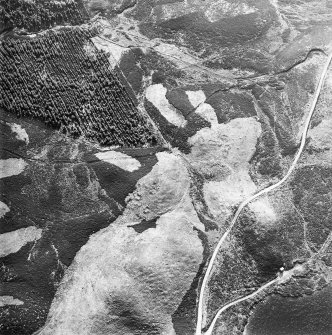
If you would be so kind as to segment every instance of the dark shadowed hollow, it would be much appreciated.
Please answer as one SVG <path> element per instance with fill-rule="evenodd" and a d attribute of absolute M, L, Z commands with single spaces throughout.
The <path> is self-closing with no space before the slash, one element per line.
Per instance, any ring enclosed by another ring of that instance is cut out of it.
<path fill-rule="evenodd" d="M 331 309 L 332 303 L 332 286 L 329 286 L 309 296 L 297 298 L 283 297 L 277 295 L 273 295 L 266 299 L 266 301 L 258 305 L 250 319 L 243 335 L 328 335 L 332 334 L 332 313 Z"/>

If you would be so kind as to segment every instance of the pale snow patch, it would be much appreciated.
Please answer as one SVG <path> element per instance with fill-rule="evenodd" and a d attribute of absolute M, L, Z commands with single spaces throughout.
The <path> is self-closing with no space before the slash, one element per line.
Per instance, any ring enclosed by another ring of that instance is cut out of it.
<path fill-rule="evenodd" d="M 126 200 L 127 205 L 124 213 L 136 213 L 139 215 L 132 219 L 132 221 L 141 220 L 143 218 L 148 221 L 166 212 L 173 210 L 181 201 L 190 186 L 190 181 L 187 169 L 183 159 L 178 155 L 166 152 L 160 152 L 156 154 L 158 161 L 147 175 L 140 179 L 136 185 L 136 189 L 133 193 L 129 194 Z"/>
<path fill-rule="evenodd" d="M 166 119 L 169 122 L 173 124 L 178 127 L 182 127 L 186 125 L 187 122 L 182 114 L 175 109 L 169 102 L 166 97 L 167 89 L 161 84 L 155 84 L 148 87 L 146 91 L 146 97 L 160 112 Z"/>
<path fill-rule="evenodd" d="M 237 118 L 226 124 L 218 124 L 211 128 L 206 127 L 200 130 L 194 135 L 187 140 L 192 147 L 191 153 L 188 155 L 191 161 L 200 169 L 197 165 L 201 165 L 202 170 L 206 168 L 207 164 L 215 164 L 216 161 L 224 164 L 235 170 L 237 170 L 247 166 L 248 162 L 255 152 L 257 140 L 261 133 L 261 124 L 254 118 Z"/>
<path fill-rule="evenodd" d="M 323 119 L 322 122 L 312 129 L 309 130 L 309 137 L 311 138 L 310 145 L 312 147 L 321 150 L 325 149 L 329 149 L 332 150 L 332 119 Z M 331 161 L 332 159 L 332 155 L 330 155 Z"/>
<path fill-rule="evenodd" d="M 29 144 L 29 138 L 27 133 L 26 130 L 21 127 L 22 126 L 14 123 L 10 123 L 7 125 L 9 125 L 13 133 L 14 132 L 15 134 L 17 139 L 23 141 L 27 144 Z"/>
<path fill-rule="evenodd" d="M 6 213 L 10 211 L 9 207 L 4 203 L 0 201 L 0 218 L 2 218 Z"/>
<path fill-rule="evenodd" d="M 116 65 L 117 65 L 121 58 L 124 52 L 125 52 L 129 49 L 128 48 L 117 45 L 107 40 L 97 36 L 98 37 L 94 37 L 91 39 L 94 44 L 98 50 L 102 50 L 110 53 L 109 62 L 113 69 Z"/>
<path fill-rule="evenodd" d="M 189 191 L 186 192 L 188 193 L 184 196 L 182 198 L 178 205 L 173 211 L 174 212 L 181 213 L 187 220 L 189 225 L 190 224 L 191 224 L 201 231 L 205 231 L 205 227 L 201 221 L 200 221 L 196 211 L 193 205 L 191 198 L 189 194 Z"/>
<path fill-rule="evenodd" d="M 186 91 L 186 93 L 190 102 L 194 108 L 198 107 L 201 103 L 205 102 L 206 98 L 206 97 L 203 91 L 202 90 L 199 90 L 195 91 Z"/>
<path fill-rule="evenodd" d="M 24 303 L 24 302 L 11 296 L 0 296 L 0 307 L 3 307 L 9 305 L 23 305 Z"/>
<path fill-rule="evenodd" d="M 226 216 L 231 214 L 231 207 L 239 203 L 251 195 L 256 192 L 256 186 L 248 174 L 249 162 L 255 152 L 257 141 L 261 133 L 261 127 L 259 122 L 254 118 L 237 118 L 226 124 L 216 124 L 210 128 L 204 128 L 200 130 L 187 141 L 192 145 L 191 153 L 187 156 L 193 166 L 203 175 L 209 174 L 210 177 L 214 179 L 205 183 L 203 187 L 204 198 L 212 214 L 219 219 L 226 218 Z"/>
<path fill-rule="evenodd" d="M 209 208 L 212 214 L 216 217 L 222 214 L 225 215 L 229 215 L 231 206 L 235 205 L 239 203 L 250 196 L 256 192 L 256 186 L 246 171 L 242 170 L 228 176 L 225 180 L 221 181 L 212 181 L 204 183 L 203 189 L 204 197 Z"/>
<path fill-rule="evenodd" d="M 216 115 L 214 110 L 212 106 L 206 103 L 205 102 L 206 98 L 205 94 L 202 90 L 198 90 L 196 91 L 186 91 L 189 101 L 194 108 L 196 108 L 195 113 L 199 114 L 201 116 L 206 120 L 211 123 L 211 126 L 218 124 L 217 116 Z"/>
<path fill-rule="evenodd" d="M 170 20 L 176 18 L 180 16 L 183 16 L 188 14 L 193 13 L 197 10 L 196 6 L 192 3 L 188 3 L 188 1 L 183 1 L 185 2 L 178 2 L 161 5 L 162 10 L 161 15 L 158 13 L 160 15 L 160 19 L 164 21 Z M 154 11 L 156 10 L 155 8 Z"/>
<path fill-rule="evenodd" d="M 205 12 L 205 16 L 208 20 L 208 21 L 212 23 L 224 18 L 234 17 L 240 15 L 245 15 L 250 14 L 256 12 L 256 9 L 251 7 L 244 3 L 235 2 L 222 0 L 218 0 L 216 1 L 210 2 L 209 6 Z"/>
<path fill-rule="evenodd" d="M 211 123 L 212 128 L 213 127 L 217 125 L 218 125 L 218 121 L 216 113 L 215 113 L 214 109 L 211 105 L 206 103 L 203 103 L 199 105 L 195 111 L 195 113 L 196 113 L 201 116 L 206 120 Z"/>
<path fill-rule="evenodd" d="M 2 234 L 0 234 L 0 257 L 3 257 L 12 253 L 16 252 L 25 245 L 29 242 L 32 242 L 41 238 L 42 229 L 36 228 L 34 225 L 29 227 L 20 229 Z"/>
<path fill-rule="evenodd" d="M 141 165 L 139 161 L 132 157 L 120 152 L 116 151 L 108 151 L 106 152 L 100 152 L 94 155 L 98 158 L 98 159 L 117 166 L 124 170 L 131 172 L 136 170 L 140 168 Z"/>
<path fill-rule="evenodd" d="M 249 207 L 251 211 L 253 211 L 257 219 L 262 222 L 275 222 L 277 219 L 276 213 L 271 205 L 267 196 L 263 197 L 261 197 L 249 203 Z"/>
<path fill-rule="evenodd" d="M 23 159 L 19 158 L 20 159 L 14 158 L 10 158 L 8 159 L 0 160 L 0 179 L 3 178 L 11 176 L 20 174 L 24 170 L 27 165 L 27 164 Z"/>
<path fill-rule="evenodd" d="M 170 312 L 176 309 L 194 278 L 202 261 L 203 245 L 192 225 L 200 225 L 189 195 L 190 179 L 184 161 L 177 155 L 166 153 L 157 153 L 158 161 L 149 174 L 140 179 L 136 189 L 123 214 L 111 225 L 92 235 L 88 241 L 75 256 L 75 261 L 66 272 L 57 298 L 52 303 L 47 322 L 39 334 L 73 334 L 86 335 L 91 334 L 91 328 L 96 316 L 107 312 L 106 299 L 111 304 L 119 300 L 127 302 L 136 310 L 148 304 L 150 308 L 145 310 L 147 318 L 160 326 L 160 334 L 174 334 Z M 146 204 L 155 214 L 148 219 L 157 218 L 156 228 L 146 230 L 140 234 L 127 227 L 141 221 L 144 217 L 139 212 Z M 123 324 L 114 325 L 111 334 L 123 334 Z M 164 289 L 164 294 L 160 294 L 160 288 Z M 132 205 L 135 198 L 136 205 Z M 80 306 L 79 312 L 76 306 Z"/>
<path fill-rule="evenodd" d="M 198 62 L 198 60 L 187 52 L 183 51 L 178 47 L 174 45 L 163 42 L 162 42 L 158 40 L 155 45 L 153 45 L 154 50 L 155 50 L 160 53 L 165 57 L 178 64 L 179 67 L 183 66 L 187 67 L 189 63 L 190 64 L 194 64 Z"/>

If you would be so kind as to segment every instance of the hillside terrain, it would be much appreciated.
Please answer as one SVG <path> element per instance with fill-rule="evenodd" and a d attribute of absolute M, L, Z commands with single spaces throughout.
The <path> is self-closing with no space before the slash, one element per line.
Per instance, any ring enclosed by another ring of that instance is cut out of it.
<path fill-rule="evenodd" d="M 331 307 L 332 302 L 332 67 L 329 63 L 332 52 L 332 2 L 325 0 L 0 0 L 0 195 L 0 333 L 6 335 L 256 335 L 311 335 L 316 328 L 323 335 L 332 333 Z"/>

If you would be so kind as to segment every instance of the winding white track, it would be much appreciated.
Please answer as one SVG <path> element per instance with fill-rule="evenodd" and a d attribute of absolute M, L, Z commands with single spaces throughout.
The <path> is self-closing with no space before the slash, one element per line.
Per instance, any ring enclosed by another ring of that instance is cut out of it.
<path fill-rule="evenodd" d="M 213 329 L 216 322 L 222 312 L 223 312 L 232 306 L 233 306 L 241 302 L 252 298 L 261 292 L 265 290 L 265 289 L 278 281 L 278 278 L 276 278 L 271 281 L 267 283 L 254 292 L 248 295 L 231 302 L 220 309 L 215 316 L 210 326 L 204 335 L 212 335 Z"/>
<path fill-rule="evenodd" d="M 196 329 L 195 335 L 202 335 L 203 308 L 204 306 L 204 292 L 207 286 L 210 274 L 212 270 L 214 262 L 221 247 L 234 226 L 239 216 L 244 208 L 248 203 L 262 195 L 267 193 L 279 187 L 286 181 L 293 171 L 304 149 L 307 135 L 311 119 L 315 109 L 328 69 L 332 59 L 332 53 L 328 57 L 320 78 L 318 85 L 315 91 L 313 100 L 310 111 L 306 120 L 303 131 L 300 146 L 288 171 L 282 179 L 276 183 L 260 191 L 242 202 L 238 208 L 228 228 L 219 241 L 213 253 L 204 276 L 200 292 L 198 305 Z M 212 333 L 214 324 L 221 313 L 230 306 L 227 305 L 219 310 L 205 335 L 211 335 Z M 241 302 L 239 298 L 238 302 Z M 266 287 L 263 286 L 262 289 Z"/>

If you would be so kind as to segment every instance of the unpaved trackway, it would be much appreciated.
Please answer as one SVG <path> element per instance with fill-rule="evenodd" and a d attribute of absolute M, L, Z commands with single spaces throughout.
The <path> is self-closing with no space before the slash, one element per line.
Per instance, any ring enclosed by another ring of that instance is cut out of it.
<path fill-rule="evenodd" d="M 213 329 L 216 322 L 221 313 L 223 312 L 232 306 L 233 306 L 241 302 L 252 298 L 261 292 L 265 290 L 265 289 L 278 281 L 278 278 L 276 278 L 271 281 L 265 284 L 257 290 L 254 292 L 248 295 L 231 302 L 224 306 L 218 311 L 211 324 L 207 331 L 206 331 L 204 335 L 212 335 Z"/>
<path fill-rule="evenodd" d="M 294 170 L 297 163 L 304 149 L 307 135 L 311 119 L 315 109 L 328 69 L 332 59 L 332 54 L 328 56 L 328 57 L 320 78 L 318 85 L 315 91 L 313 101 L 307 118 L 303 129 L 300 146 L 288 171 L 282 179 L 276 183 L 260 191 L 242 202 L 239 206 L 228 228 L 219 241 L 212 255 L 205 273 L 200 291 L 199 298 L 197 314 L 196 332 L 195 335 L 202 335 L 203 308 L 204 306 L 204 293 L 206 289 L 210 274 L 212 270 L 214 262 L 221 247 L 223 243 L 226 239 L 234 226 L 238 218 L 245 206 L 253 200 L 277 188 L 283 184 L 289 177 Z M 206 335 L 211 335 L 213 328 L 211 331 L 206 333 Z M 220 309 L 218 313 L 220 315 Z"/>

